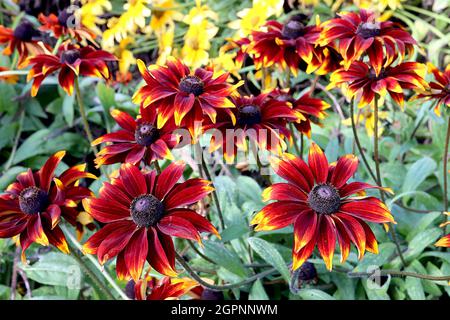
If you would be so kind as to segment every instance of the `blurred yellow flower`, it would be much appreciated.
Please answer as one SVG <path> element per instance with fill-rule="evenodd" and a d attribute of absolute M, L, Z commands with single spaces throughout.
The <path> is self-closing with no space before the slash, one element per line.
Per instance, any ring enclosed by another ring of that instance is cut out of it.
<path fill-rule="evenodd" d="M 149 7 L 151 0 L 129 0 L 123 5 L 124 13 L 119 17 L 114 17 L 108 20 L 108 28 L 103 34 L 103 47 L 113 47 L 115 39 L 119 43 L 130 34 L 134 33 L 139 29 L 143 29 L 145 26 L 145 19 L 151 15 L 151 11 Z"/>
<path fill-rule="evenodd" d="M 159 55 L 157 60 L 157 64 L 160 65 L 164 65 L 166 62 L 168 57 L 171 56 L 173 47 L 175 25 L 171 23 L 166 29 L 159 37 L 158 35 L 158 41 Z"/>
<path fill-rule="evenodd" d="M 195 68 L 208 64 L 209 58 L 210 40 L 216 35 L 219 30 L 211 20 L 215 21 L 219 20 L 217 14 L 210 9 L 207 5 L 201 5 L 201 1 L 198 0 L 195 7 L 191 9 L 188 15 L 183 20 L 189 27 L 184 38 L 184 45 L 181 51 L 181 55 L 184 63 L 190 67 Z"/>
<path fill-rule="evenodd" d="M 374 125 L 375 121 L 374 114 L 372 105 L 367 107 L 368 108 L 359 109 L 359 111 L 355 118 L 356 124 L 364 122 L 364 123 L 368 137 L 373 137 L 374 133 Z M 382 125 L 380 119 L 388 119 L 388 112 L 384 111 L 379 111 L 378 116 L 379 117 L 378 124 L 378 136 L 381 136 L 384 130 Z M 342 121 L 343 125 L 351 126 L 351 118 L 348 118 Z"/>
<path fill-rule="evenodd" d="M 119 60 L 118 65 L 119 63 L 119 71 L 121 78 L 126 78 L 130 68 L 130 66 L 136 64 L 136 60 L 132 52 L 127 48 L 129 44 L 133 43 L 133 39 L 129 37 L 122 40 L 121 41 L 114 51 L 115 56 L 118 57 Z"/>
<path fill-rule="evenodd" d="M 107 21 L 99 17 L 106 12 L 112 10 L 112 6 L 109 0 L 82 0 L 81 3 L 82 5 L 80 10 L 81 16 L 81 23 L 96 34 L 100 35 L 103 33 L 98 26 L 103 24 Z"/>
<path fill-rule="evenodd" d="M 174 25 L 174 21 L 179 21 L 183 19 L 183 14 L 176 9 L 178 4 L 173 0 L 153 0 L 152 5 L 152 11 L 150 25 L 151 30 L 155 32 L 155 34 L 160 35 L 165 32 L 167 28 Z"/>
<path fill-rule="evenodd" d="M 229 46 L 225 45 L 220 48 L 218 56 L 215 58 L 211 59 L 211 65 L 215 73 L 219 74 L 224 72 L 228 72 L 238 78 L 240 78 L 239 70 L 241 69 L 239 64 L 235 60 L 236 52 L 229 52 Z M 235 81 L 231 78 L 229 78 L 229 81 Z"/>
<path fill-rule="evenodd" d="M 262 26 L 267 20 L 270 16 L 274 15 L 278 16 L 282 13 L 283 5 L 283 1 L 275 0 L 264 1 L 262 0 L 254 0 L 252 8 L 246 8 L 238 12 L 237 15 L 238 19 L 229 23 L 228 26 L 229 28 L 237 30 L 233 38 L 236 39 L 246 37 L 254 30 L 255 30 Z"/>

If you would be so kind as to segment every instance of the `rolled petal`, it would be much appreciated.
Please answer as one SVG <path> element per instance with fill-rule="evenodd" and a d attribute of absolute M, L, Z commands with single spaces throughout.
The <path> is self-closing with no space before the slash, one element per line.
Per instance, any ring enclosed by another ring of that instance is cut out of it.
<path fill-rule="evenodd" d="M 332 269 L 332 261 L 334 254 L 336 242 L 336 235 L 334 223 L 330 217 L 323 215 L 325 216 L 321 216 L 317 243 L 319 252 L 323 259 L 328 270 L 331 271 Z"/>
<path fill-rule="evenodd" d="M 157 271 L 162 274 L 169 276 L 175 276 L 178 274 L 175 270 L 175 260 L 173 243 L 170 237 L 159 234 L 157 230 L 152 227 L 148 229 L 148 237 L 149 247 L 147 259 L 151 266 Z"/>
<path fill-rule="evenodd" d="M 146 185 L 146 181 L 144 177 L 139 168 L 134 165 L 129 163 L 126 163 L 121 166 L 120 171 L 120 177 L 123 182 L 124 187 L 125 187 L 129 195 L 134 198 L 140 195 L 147 193 Z"/>
<path fill-rule="evenodd" d="M 346 155 L 339 158 L 336 164 L 336 166 L 331 177 L 331 184 L 337 188 L 339 188 L 344 185 L 347 181 L 349 179 L 353 176 L 356 171 L 358 167 L 358 160 L 356 156 L 352 155 Z"/>
<path fill-rule="evenodd" d="M 297 252 L 310 242 L 315 236 L 317 231 L 318 221 L 318 216 L 315 212 L 311 210 L 307 210 L 297 217 L 294 224 L 294 252 Z"/>
<path fill-rule="evenodd" d="M 271 200 L 286 201 L 298 201 L 302 202 L 307 201 L 307 196 L 305 192 L 301 190 L 295 185 L 287 183 L 277 183 L 270 186 L 263 191 L 262 196 L 264 202 Z"/>
<path fill-rule="evenodd" d="M 172 163 L 165 169 L 161 173 L 157 178 L 154 195 L 159 199 L 163 199 L 167 194 L 175 185 L 179 181 L 183 174 L 185 167 L 185 163 L 181 161 L 176 162 Z"/>
<path fill-rule="evenodd" d="M 57 167 L 66 153 L 65 151 L 61 151 L 56 153 L 48 159 L 44 165 L 39 171 L 40 185 L 42 189 L 47 191 L 50 189 L 50 185 L 54 177 L 54 173 Z"/>
<path fill-rule="evenodd" d="M 181 238 L 193 240 L 201 243 L 201 239 L 199 234 L 196 228 L 187 220 L 177 216 L 166 216 L 161 219 L 158 223 L 158 229 L 163 233 L 167 235 Z"/>
<path fill-rule="evenodd" d="M 190 179 L 186 181 L 175 186 L 167 195 L 164 200 L 164 204 L 168 210 L 196 203 L 205 197 L 215 189 L 212 186 L 210 181 L 197 178 L 193 179 Z"/>
<path fill-rule="evenodd" d="M 252 226 L 256 224 L 255 231 L 268 231 L 283 228 L 293 223 L 300 213 L 310 208 L 306 205 L 298 202 L 286 201 L 281 201 L 268 204 L 259 212 L 255 215 L 251 222 Z"/>
<path fill-rule="evenodd" d="M 366 221 L 378 223 L 385 223 L 390 222 L 395 223 L 394 219 L 385 204 L 378 199 L 373 197 L 369 197 L 361 200 L 352 199 L 348 202 L 343 203 L 338 211 L 349 214 L 355 217 Z"/>
<path fill-rule="evenodd" d="M 328 175 L 328 161 L 325 155 L 319 146 L 315 143 L 311 143 L 311 145 L 308 157 L 308 162 L 312 172 L 315 178 L 316 183 L 325 183 Z"/>
<path fill-rule="evenodd" d="M 124 258 L 127 269 L 134 281 L 139 280 L 148 254 L 148 247 L 147 228 L 141 228 L 135 232 L 129 241 L 125 248 L 124 253 Z"/>

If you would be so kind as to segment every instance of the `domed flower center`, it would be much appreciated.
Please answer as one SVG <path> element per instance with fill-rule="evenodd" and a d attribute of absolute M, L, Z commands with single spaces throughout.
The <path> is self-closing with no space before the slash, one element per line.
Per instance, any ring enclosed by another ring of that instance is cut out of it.
<path fill-rule="evenodd" d="M 295 39 L 299 37 L 303 34 L 304 25 L 299 21 L 295 20 L 291 20 L 284 24 L 284 25 L 282 29 L 282 36 L 289 39 Z"/>
<path fill-rule="evenodd" d="M 75 49 L 71 50 L 67 50 L 61 53 L 60 62 L 63 63 L 69 64 L 73 64 L 77 61 L 76 60 L 80 58 L 80 51 Z"/>
<path fill-rule="evenodd" d="M 381 30 L 379 22 L 364 22 L 366 23 L 361 23 L 358 27 L 356 33 L 365 39 L 371 38 L 379 35 Z"/>
<path fill-rule="evenodd" d="M 19 206 L 22 211 L 27 214 L 34 214 L 42 212 L 46 209 L 49 200 L 48 195 L 46 192 L 34 186 L 26 188 L 20 193 L 19 198 Z"/>
<path fill-rule="evenodd" d="M 164 211 L 164 206 L 161 201 L 154 196 L 150 194 L 146 194 L 137 197 L 133 200 L 130 207 L 131 215 L 132 219 L 138 227 L 148 227 L 153 226 L 163 217 Z"/>
<path fill-rule="evenodd" d="M 244 105 L 238 109 L 237 116 L 237 123 L 240 125 L 252 125 L 260 123 L 262 118 L 261 116 L 261 112 L 259 107 L 255 105 Z"/>
<path fill-rule="evenodd" d="M 27 21 L 24 21 L 16 27 L 13 34 L 15 38 L 17 38 L 21 40 L 21 41 L 28 42 L 32 40 L 33 36 L 37 36 L 37 31 L 36 31 L 31 23 Z"/>
<path fill-rule="evenodd" d="M 73 16 L 73 12 L 69 14 L 67 9 L 65 9 L 61 11 L 58 16 L 58 21 L 62 27 L 67 27 L 67 22 L 70 17 Z"/>
<path fill-rule="evenodd" d="M 204 92 L 204 84 L 202 80 L 198 77 L 194 75 L 189 75 L 183 78 L 182 78 L 179 84 L 179 89 L 185 92 L 190 94 L 191 93 L 195 95 L 196 96 L 198 96 Z"/>
<path fill-rule="evenodd" d="M 317 276 L 317 272 L 315 267 L 314 264 L 307 261 L 298 269 L 298 279 L 303 281 L 307 281 L 312 280 Z"/>
<path fill-rule="evenodd" d="M 371 80 L 377 80 L 385 78 L 387 76 L 385 68 L 382 68 L 380 71 L 379 75 L 377 76 L 374 69 L 372 67 L 369 71 L 368 78 Z"/>
<path fill-rule="evenodd" d="M 135 133 L 135 138 L 137 143 L 144 146 L 148 146 L 150 145 L 158 139 L 159 135 L 157 128 L 153 125 L 145 122 L 137 126 Z"/>
<path fill-rule="evenodd" d="M 320 184 L 313 187 L 308 196 L 308 202 L 310 207 L 315 211 L 320 214 L 331 214 L 335 212 L 339 209 L 341 203 L 339 194 L 337 190 L 332 186 L 328 184 Z"/>

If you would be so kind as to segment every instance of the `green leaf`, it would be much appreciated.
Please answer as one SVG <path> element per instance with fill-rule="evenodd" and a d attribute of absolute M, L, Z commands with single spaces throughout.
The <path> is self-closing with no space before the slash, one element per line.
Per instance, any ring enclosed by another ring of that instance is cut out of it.
<path fill-rule="evenodd" d="M 18 102 L 14 99 L 17 95 L 17 94 L 12 84 L 11 84 L 4 82 L 0 82 L 0 113 L 4 113 L 13 114 L 17 111 L 18 107 Z"/>
<path fill-rule="evenodd" d="M 261 194 L 262 192 L 261 188 L 255 180 L 249 177 L 243 176 L 239 176 L 236 180 L 236 185 L 238 189 L 238 193 L 239 197 L 241 197 L 245 199 L 254 201 L 254 202 L 258 203 L 262 202 L 261 198 Z"/>
<path fill-rule="evenodd" d="M 36 155 L 44 153 L 43 147 L 42 149 L 41 146 L 44 142 L 51 131 L 48 129 L 43 129 L 34 133 L 25 140 L 20 146 L 17 150 L 12 164 L 16 164 Z"/>
<path fill-rule="evenodd" d="M 423 231 L 418 234 L 411 240 L 409 244 L 408 249 L 404 255 L 404 258 L 407 260 L 413 259 L 423 252 L 426 247 L 434 243 L 440 236 L 442 231 L 438 228 L 432 228 Z"/>
<path fill-rule="evenodd" d="M 97 85 L 96 89 L 97 93 L 97 95 L 106 113 L 108 114 L 110 108 L 116 106 L 115 97 L 115 93 L 114 89 L 108 86 L 104 83 L 100 81 Z"/>
<path fill-rule="evenodd" d="M 31 279 L 42 284 L 56 286 L 63 286 L 75 290 L 80 290 L 82 274 L 81 270 L 78 264 L 71 256 L 56 252 L 51 252 L 40 257 L 39 261 L 38 261 L 32 265 L 21 265 L 22 269 L 26 272 L 27 276 Z"/>
<path fill-rule="evenodd" d="M 248 239 L 248 243 L 257 254 L 268 263 L 278 270 L 285 280 L 289 283 L 290 279 L 290 273 L 286 265 L 286 263 L 278 251 L 274 248 L 272 244 L 260 238 L 252 237 Z"/>
<path fill-rule="evenodd" d="M 425 300 L 425 295 L 421 279 L 416 278 L 412 277 L 406 277 L 405 281 L 407 293 L 412 300 Z M 409 267 L 404 270 L 408 271 L 413 272 L 415 271 L 410 267 Z"/>
<path fill-rule="evenodd" d="M 436 162 L 432 159 L 428 157 L 424 157 L 413 164 L 409 169 L 406 175 L 402 188 L 403 192 L 411 191 L 416 190 L 423 181 L 436 170 L 437 166 Z"/>
<path fill-rule="evenodd" d="M 0 190 L 3 190 L 7 188 L 7 186 L 15 180 L 17 175 L 20 173 L 25 172 L 27 169 L 28 168 L 17 166 L 9 169 L 9 170 L 2 174 L 2 176 L 0 178 Z"/>
<path fill-rule="evenodd" d="M 389 261 L 389 258 L 395 253 L 396 247 L 394 243 L 381 243 L 379 246 L 379 254 L 366 253 L 364 257 L 353 270 L 355 272 L 366 272 L 369 267 L 376 266 L 380 267 Z"/>
<path fill-rule="evenodd" d="M 370 277 L 366 279 L 362 280 L 362 283 L 364 288 L 366 292 L 366 294 L 369 300 L 390 300 L 390 296 L 387 292 L 389 288 L 392 278 L 389 274 L 387 281 L 383 285 L 379 285 L 382 283 L 378 283 L 373 280 L 379 281 L 380 278 L 378 279 Z"/>
<path fill-rule="evenodd" d="M 255 281 L 250 290 L 249 296 L 249 300 L 270 300 L 260 280 L 256 280 L 258 281 Z"/>
<path fill-rule="evenodd" d="M 65 95 L 63 99 L 62 109 L 64 118 L 67 124 L 71 127 L 73 126 L 74 118 L 74 109 L 75 95 Z"/>
<path fill-rule="evenodd" d="M 296 294 L 299 296 L 304 300 L 335 300 L 335 298 L 323 291 L 316 289 L 302 289 Z"/>
<path fill-rule="evenodd" d="M 233 252 L 232 252 L 221 243 L 210 241 L 204 241 L 204 250 L 206 255 L 218 265 L 223 267 L 229 271 L 243 278 L 245 278 L 248 274 L 247 270 L 241 262 L 240 258 Z"/>

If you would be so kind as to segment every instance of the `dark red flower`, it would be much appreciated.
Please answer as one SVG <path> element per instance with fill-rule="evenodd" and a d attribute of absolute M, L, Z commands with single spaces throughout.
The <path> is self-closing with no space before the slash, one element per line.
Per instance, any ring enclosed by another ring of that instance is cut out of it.
<path fill-rule="evenodd" d="M 25 258 L 25 250 L 34 242 L 44 245 L 52 244 L 65 253 L 69 251 L 65 237 L 58 224 L 62 216 L 71 224 L 76 225 L 79 212 L 76 208 L 81 199 L 92 196 L 91 190 L 78 185 L 79 180 L 85 178 L 97 178 L 91 174 L 84 171 L 86 165 L 81 165 L 70 168 L 56 178 L 54 172 L 66 152 L 61 151 L 50 157 L 41 169 L 35 173 L 29 170 L 17 176 L 17 181 L 10 185 L 4 194 L 0 195 L 0 238 L 9 238 L 20 234 L 20 244 L 22 248 L 22 257 Z"/>
<path fill-rule="evenodd" d="M 330 105 L 324 101 L 320 99 L 311 97 L 308 92 L 297 99 L 294 98 L 285 90 L 276 89 L 271 92 L 271 94 L 274 98 L 279 101 L 286 101 L 292 106 L 293 110 L 299 111 L 303 116 L 304 120 L 298 122 L 294 122 L 294 126 L 295 126 L 297 130 L 311 138 L 311 122 L 320 125 L 320 120 L 325 118 L 327 114 L 324 110 L 329 109 Z"/>
<path fill-rule="evenodd" d="M 278 101 L 269 96 L 269 92 L 255 96 L 238 96 L 230 97 L 235 108 L 225 109 L 219 114 L 217 123 L 209 123 L 204 126 L 204 131 L 212 129 L 219 130 L 220 136 L 213 134 L 210 143 L 209 151 L 213 152 L 221 148 L 226 162 L 231 163 L 233 162 L 238 150 L 247 151 L 247 137 L 254 142 L 262 149 L 265 149 L 277 154 L 281 154 L 286 147 L 285 138 L 290 139 L 291 135 L 289 130 L 286 127 L 288 121 L 296 122 L 305 119 L 300 112 L 292 109 L 286 101 Z"/>
<path fill-rule="evenodd" d="M 391 64 L 397 57 L 404 58 L 406 54 L 412 54 L 416 42 L 409 33 L 396 23 L 390 21 L 378 22 L 374 13 L 361 9 L 359 13 L 353 12 L 347 12 L 338 14 L 339 18 L 335 18 L 324 22 L 318 43 L 322 46 L 330 45 L 336 42 L 336 47 L 338 51 L 344 59 L 344 66 L 347 70 L 353 62 L 359 60 L 363 54 L 367 54 L 374 69 L 375 74 L 379 75 L 383 68 Z"/>
<path fill-rule="evenodd" d="M 118 110 L 114 110 L 110 113 L 122 129 L 118 131 L 106 134 L 96 140 L 91 144 L 96 145 L 107 142 L 112 142 L 113 144 L 107 146 L 98 153 L 95 162 L 98 168 L 104 164 L 123 163 L 121 162 L 131 163 L 137 165 L 142 161 L 149 164 L 158 159 L 165 159 L 174 160 L 170 150 L 176 146 L 178 142 L 178 138 L 174 133 L 176 126 L 171 122 L 166 123 L 162 128 L 157 129 L 156 122 L 156 110 L 152 108 L 146 108 L 140 107 L 140 114 L 137 119 L 133 119 L 129 114 Z"/>
<path fill-rule="evenodd" d="M 18 63 L 18 67 L 21 68 L 25 66 L 27 61 L 27 57 L 33 56 L 44 53 L 44 48 L 39 45 L 37 41 L 32 39 L 37 37 L 39 33 L 28 20 L 23 20 L 14 30 L 0 25 L 0 44 L 7 44 L 3 52 L 4 55 L 9 55 L 13 54 L 14 50 L 17 50 L 19 56 Z"/>
<path fill-rule="evenodd" d="M 47 31 L 52 32 L 55 38 L 59 38 L 62 36 L 68 36 L 74 39 L 79 42 L 86 40 L 90 41 L 91 43 L 95 43 L 96 35 L 86 27 L 82 25 L 77 25 L 71 26 L 71 23 L 75 24 L 76 21 L 74 17 L 74 13 L 70 13 L 68 9 L 64 9 L 57 15 L 52 13 L 47 16 L 41 13 L 38 18 L 42 25 L 39 29 L 42 31 Z"/>
<path fill-rule="evenodd" d="M 151 65 L 148 69 L 142 61 L 138 59 L 138 66 L 146 84 L 135 93 L 133 100 L 135 103 L 140 104 L 145 108 L 152 108 L 156 109 L 158 114 L 157 123 L 157 128 L 161 128 L 169 119 L 173 118 L 176 125 L 185 127 L 190 131 L 191 135 L 194 140 L 198 137 L 201 131 L 201 124 L 206 114 L 212 122 L 216 122 L 217 109 L 229 108 L 233 107 L 232 103 L 228 100 L 228 96 L 237 88 L 226 82 L 230 74 L 224 73 L 215 78 L 212 70 L 208 69 L 199 68 L 192 74 L 187 66 L 183 64 L 180 60 L 173 59 L 169 59 L 166 66 Z"/>
<path fill-rule="evenodd" d="M 354 61 L 348 69 L 342 68 L 336 71 L 331 75 L 329 89 L 335 86 L 345 85 L 348 89 L 349 98 L 355 97 L 359 102 L 360 107 L 370 104 L 375 98 L 376 94 L 384 98 L 388 93 L 398 105 L 403 106 L 404 100 L 404 89 L 424 90 L 428 87 L 428 83 L 423 79 L 425 72 L 425 65 L 415 62 L 405 62 L 394 66 L 390 65 L 384 66 L 377 77 L 374 69 L 369 65 L 360 61 Z"/>
<path fill-rule="evenodd" d="M 218 237 L 218 232 L 210 222 L 193 210 L 185 207 L 202 199 L 212 191 L 211 182 L 200 179 L 190 179 L 181 183 L 177 183 L 182 176 L 185 166 L 182 162 L 175 162 L 170 165 L 157 176 L 156 171 L 142 172 L 135 166 L 129 163 L 121 165 L 120 176 L 109 183 L 105 181 L 98 198 L 90 198 L 83 201 L 85 209 L 93 218 L 105 224 L 103 228 L 89 238 L 83 247 L 84 251 L 91 254 L 96 254 L 101 264 L 117 256 L 116 269 L 117 274 L 120 279 L 132 277 L 136 281 L 140 278 L 146 259 L 155 270 L 164 275 L 173 276 L 177 274 L 175 267 L 175 252 L 172 236 L 193 240 L 201 242 L 200 232 L 215 233 Z"/>
<path fill-rule="evenodd" d="M 321 30 L 319 26 L 305 26 L 302 19 L 295 16 L 288 20 L 284 25 L 276 21 L 268 21 L 265 25 L 267 31 L 253 31 L 251 35 L 251 42 L 246 51 L 255 57 L 254 62 L 257 69 L 264 67 L 269 67 L 276 63 L 284 68 L 289 67 L 293 74 L 296 75 L 298 71 L 300 62 L 303 61 L 308 65 L 308 72 L 313 72 L 321 66 L 323 59 L 322 50 L 316 50 L 316 43 L 319 38 Z"/>
<path fill-rule="evenodd" d="M 176 278 L 164 277 L 160 279 L 149 277 L 138 280 L 135 285 L 135 300 L 174 300 L 202 288 L 197 282 L 188 278 Z"/>
<path fill-rule="evenodd" d="M 387 207 L 379 199 L 372 197 L 363 197 L 351 198 L 353 194 L 360 193 L 367 188 L 379 188 L 363 182 L 355 182 L 347 183 L 357 170 L 358 162 L 357 158 L 352 155 L 343 156 L 334 164 L 329 164 L 325 153 L 313 142 L 310 149 L 307 165 L 302 159 L 286 153 L 282 159 L 273 159 L 272 166 L 275 172 L 288 182 L 274 184 L 266 189 L 263 193 L 263 199 L 276 201 L 265 206 L 253 219 L 251 223 L 256 225 L 255 231 L 265 231 L 283 228 L 289 225 L 294 224 L 293 270 L 298 269 L 311 255 L 316 245 L 328 269 L 331 271 L 336 242 L 338 240 L 341 252 L 342 263 L 348 258 L 351 242 L 358 248 L 359 258 L 363 257 L 366 250 L 373 253 L 378 253 L 377 239 L 365 221 L 380 223 L 395 222 Z"/>
<path fill-rule="evenodd" d="M 58 81 L 62 88 L 70 95 L 73 93 L 74 83 L 75 79 L 79 76 L 89 76 L 107 79 L 110 79 L 110 73 L 106 62 L 118 60 L 115 56 L 105 51 L 96 49 L 90 46 L 82 47 L 66 44 L 60 46 L 56 55 L 50 53 L 40 54 L 28 60 L 31 66 L 27 79 L 28 81 L 33 80 L 31 95 L 35 97 L 43 80 L 52 73 L 59 71 Z"/>
<path fill-rule="evenodd" d="M 418 95 L 413 98 L 416 98 L 428 100 L 433 100 L 436 102 L 434 110 L 437 115 L 440 115 L 440 109 L 441 105 L 445 105 L 450 106 L 450 63 L 446 68 L 444 72 L 441 71 L 434 66 L 430 63 L 428 63 L 428 70 L 432 72 L 434 76 L 435 80 L 429 83 L 429 88 L 426 90 L 419 90 Z"/>

